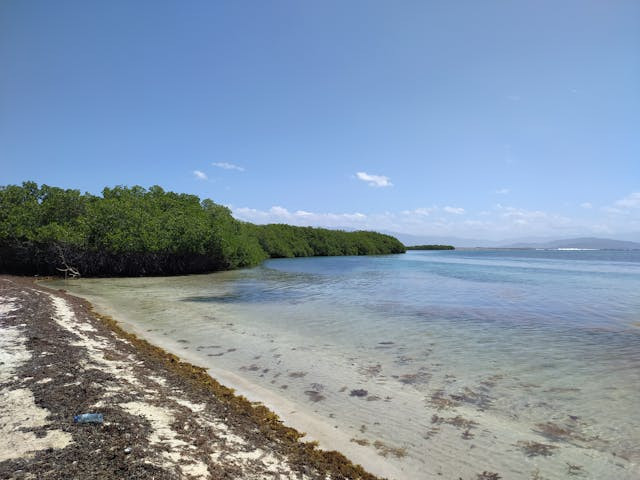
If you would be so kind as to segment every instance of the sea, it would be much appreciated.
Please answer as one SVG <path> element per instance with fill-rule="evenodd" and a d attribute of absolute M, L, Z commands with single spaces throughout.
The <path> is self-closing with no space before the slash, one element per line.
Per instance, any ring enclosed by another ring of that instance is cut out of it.
<path fill-rule="evenodd" d="M 321 447 L 340 450 L 373 472 L 394 479 L 630 479 L 640 480 L 640 251 L 560 250 L 458 250 L 450 251 L 411 251 L 401 255 L 272 259 L 255 268 L 201 275 L 172 277 L 57 280 L 49 284 L 84 297 L 140 335 L 204 368 L 251 399 L 265 402 L 288 423 L 320 441 Z"/>

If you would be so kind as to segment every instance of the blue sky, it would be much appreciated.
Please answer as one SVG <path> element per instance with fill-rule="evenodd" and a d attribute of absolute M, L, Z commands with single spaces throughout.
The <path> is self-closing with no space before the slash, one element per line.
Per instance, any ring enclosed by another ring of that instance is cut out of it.
<path fill-rule="evenodd" d="M 166 189 L 197 194 L 229 206 L 237 217 L 245 220 L 388 230 L 416 234 L 490 238 L 590 235 L 640 238 L 640 2 L 634 1 L 371 1 L 200 1 L 6 1 L 0 2 L 0 186 L 27 180 L 99 193 L 104 186 L 160 184 Z"/>

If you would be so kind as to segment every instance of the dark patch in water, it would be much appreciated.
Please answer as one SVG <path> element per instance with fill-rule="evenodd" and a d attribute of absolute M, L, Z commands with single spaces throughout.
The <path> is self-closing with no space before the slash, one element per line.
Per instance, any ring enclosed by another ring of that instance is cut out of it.
<path fill-rule="evenodd" d="M 500 480 L 502 477 L 498 474 L 493 472 L 483 471 L 483 472 L 476 475 L 476 480 Z"/>
<path fill-rule="evenodd" d="M 418 372 L 411 374 L 404 374 L 399 377 L 399 381 L 404 384 L 407 385 L 424 384 L 428 383 L 432 376 L 422 367 Z"/>
<path fill-rule="evenodd" d="M 520 441 L 515 445 L 524 452 L 526 456 L 530 457 L 539 456 L 551 456 L 558 447 L 551 445 L 530 441 Z"/>
<path fill-rule="evenodd" d="M 450 425 L 467 430 L 471 429 L 478 425 L 475 421 L 467 419 L 461 416 L 451 417 L 448 418 L 439 416 L 434 414 L 431 419 L 431 424 L 445 424 Z"/>
<path fill-rule="evenodd" d="M 479 410 L 483 411 L 487 408 L 490 407 L 493 402 L 490 396 L 485 393 L 480 392 L 476 392 L 472 390 L 467 387 L 465 387 L 462 393 L 455 394 L 449 395 L 453 400 L 464 403 L 475 405 Z"/>
<path fill-rule="evenodd" d="M 261 368 L 258 365 L 254 364 L 253 364 L 249 366 L 244 366 L 240 367 L 240 370 L 243 371 L 257 371 Z"/>
<path fill-rule="evenodd" d="M 304 392 L 309 398 L 312 402 L 316 403 L 325 399 L 326 397 L 321 394 L 321 393 L 315 390 L 308 390 Z"/>
<path fill-rule="evenodd" d="M 376 449 L 378 454 L 385 458 L 391 455 L 397 458 L 401 458 L 405 457 L 407 453 L 406 448 L 402 447 L 393 447 L 389 446 L 382 442 L 378 440 L 376 440 L 373 445 Z"/>
<path fill-rule="evenodd" d="M 369 446 L 370 444 L 370 443 L 367 439 L 351 438 L 350 441 L 357 444 L 361 446 Z"/>
<path fill-rule="evenodd" d="M 573 476 L 577 475 L 581 475 L 584 473 L 583 468 L 582 466 L 566 462 L 567 466 L 567 472 L 568 474 Z"/>
<path fill-rule="evenodd" d="M 447 396 L 443 390 L 438 390 L 432 394 L 428 402 L 431 406 L 439 410 L 449 409 L 455 407 L 459 406 L 459 402 L 456 401 Z"/>
<path fill-rule="evenodd" d="M 371 377 L 375 377 L 379 375 L 380 375 L 382 368 L 381 364 L 377 363 L 379 364 L 364 366 L 358 369 L 359 373 L 365 376 Z"/>
<path fill-rule="evenodd" d="M 587 439 L 574 430 L 573 428 L 556 424 L 556 423 L 551 422 L 536 424 L 534 431 L 540 434 L 546 438 L 553 441 L 564 441 L 568 442 L 572 440 L 586 441 Z"/>

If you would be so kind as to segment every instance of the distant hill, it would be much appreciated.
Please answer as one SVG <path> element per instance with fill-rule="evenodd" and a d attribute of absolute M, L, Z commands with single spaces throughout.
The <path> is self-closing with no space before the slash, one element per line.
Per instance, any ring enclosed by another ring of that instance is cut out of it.
<path fill-rule="evenodd" d="M 425 235 L 415 235 L 381 230 L 381 232 L 393 236 L 399 240 L 406 246 L 431 244 L 446 245 L 452 245 L 458 248 L 472 248 L 476 247 L 487 248 L 545 248 L 549 249 L 562 248 L 582 248 L 605 249 L 633 250 L 640 249 L 640 242 L 602 238 L 588 237 L 561 239 L 550 237 L 535 237 L 495 240 L 472 238 L 465 238 L 449 236 Z M 638 233 L 634 235 L 627 235 L 627 238 L 635 239 L 640 238 Z"/>
<path fill-rule="evenodd" d="M 546 249 L 569 248 L 594 249 L 636 250 L 640 248 L 640 243 L 628 241 L 590 237 L 565 239 L 539 243 L 520 242 L 508 245 L 504 245 L 504 248 L 541 248 Z"/>

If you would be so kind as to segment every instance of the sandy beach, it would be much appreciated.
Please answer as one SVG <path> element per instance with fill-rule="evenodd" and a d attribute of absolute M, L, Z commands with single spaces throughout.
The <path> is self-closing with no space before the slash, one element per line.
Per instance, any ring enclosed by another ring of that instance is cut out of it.
<path fill-rule="evenodd" d="M 262 405 L 237 395 L 209 376 L 205 370 L 190 364 L 120 329 L 114 320 L 94 314 L 86 301 L 39 285 L 28 278 L 0 276 L 0 444 L 0 477 L 14 479 L 67 478 L 134 479 L 272 479 L 373 479 L 377 478 L 335 451 L 319 450 L 314 442 L 304 442 L 302 434 L 284 425 L 277 416 Z M 97 424 L 74 423 L 74 414 L 103 413 L 104 422 Z"/>

